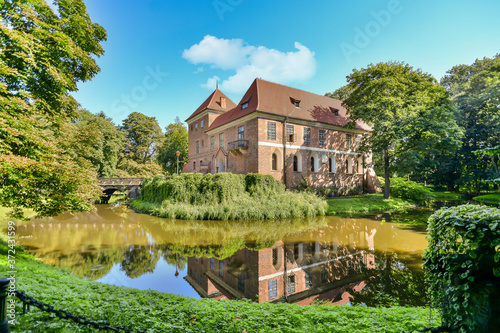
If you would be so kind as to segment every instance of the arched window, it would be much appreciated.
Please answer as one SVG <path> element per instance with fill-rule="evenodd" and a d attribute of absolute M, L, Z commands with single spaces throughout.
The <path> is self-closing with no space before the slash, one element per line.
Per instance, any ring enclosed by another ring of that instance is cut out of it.
<path fill-rule="evenodd" d="M 293 171 L 296 171 L 294 172 L 298 171 L 298 160 L 297 156 L 293 156 Z"/>
<path fill-rule="evenodd" d="M 359 157 L 358 160 L 358 173 L 362 174 L 364 170 L 363 159 L 363 157 Z"/>
<path fill-rule="evenodd" d="M 329 168 L 331 173 L 335 173 L 336 171 L 336 159 L 335 157 L 331 157 L 329 160 Z"/>
<path fill-rule="evenodd" d="M 302 166 L 303 164 L 302 157 L 301 153 L 297 151 L 295 155 L 294 156 L 294 171 L 301 172 L 302 172 Z M 295 166 L 295 159 L 296 161 L 296 169 Z"/>
<path fill-rule="evenodd" d="M 272 170 L 277 170 L 277 156 L 274 152 L 272 155 Z"/>
<path fill-rule="evenodd" d="M 346 173 L 351 174 L 353 173 L 353 163 L 351 158 L 349 156 L 346 160 Z"/>

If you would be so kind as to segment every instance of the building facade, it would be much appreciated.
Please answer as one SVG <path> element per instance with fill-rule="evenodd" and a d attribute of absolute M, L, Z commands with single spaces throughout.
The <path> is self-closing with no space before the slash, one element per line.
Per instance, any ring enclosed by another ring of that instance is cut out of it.
<path fill-rule="evenodd" d="M 290 187 L 295 186 L 303 181 L 314 187 L 324 186 L 345 189 L 357 188 L 375 192 L 380 186 L 371 166 L 371 155 L 357 152 L 363 135 L 369 135 L 371 128 L 360 120 L 352 124 L 341 101 L 259 79 L 256 79 L 237 105 L 218 89 L 187 119 L 189 135 L 189 162 L 184 168 L 183 172 L 196 172 L 207 173 L 230 172 L 240 174 L 253 173 L 270 174 Z"/>

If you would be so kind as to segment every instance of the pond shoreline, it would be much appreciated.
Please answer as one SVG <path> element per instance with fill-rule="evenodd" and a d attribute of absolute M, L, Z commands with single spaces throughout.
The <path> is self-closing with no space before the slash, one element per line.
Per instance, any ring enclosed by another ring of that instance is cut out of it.
<path fill-rule="evenodd" d="M 236 332 L 261 330 L 279 332 L 283 331 L 294 332 L 312 331 L 317 332 L 332 332 L 341 327 L 342 331 L 371 332 L 375 329 L 387 332 L 413 331 L 440 325 L 439 319 L 429 322 L 429 309 L 425 307 L 404 307 L 374 308 L 359 306 L 304 306 L 285 303 L 278 304 L 264 303 L 256 303 L 245 300 L 241 301 L 218 301 L 210 299 L 195 299 L 151 290 L 143 291 L 131 288 L 113 286 L 90 281 L 73 276 L 67 269 L 46 265 L 23 251 L 19 251 L 16 268 L 18 272 L 17 282 L 21 290 L 40 301 L 49 303 L 57 309 L 61 309 L 96 320 L 105 320 L 113 326 L 122 326 L 132 330 L 148 330 L 148 332 L 162 332 L 170 330 L 203 329 L 208 332 Z M 27 331 L 36 327 L 43 327 L 45 332 L 59 332 L 63 329 L 77 331 L 80 327 L 76 324 L 63 320 L 55 320 L 37 310 L 33 310 L 20 317 L 15 328 L 21 331 Z M 2 239 L 0 248 L 2 264 L 4 260 L 5 243 Z M 22 313 L 22 302 L 16 301 L 16 313 Z M 6 275 L 6 266 L 1 265 L 0 275 Z M 147 311 L 137 311 L 142 308 L 147 308 Z M 438 318 L 436 311 L 433 318 Z"/>

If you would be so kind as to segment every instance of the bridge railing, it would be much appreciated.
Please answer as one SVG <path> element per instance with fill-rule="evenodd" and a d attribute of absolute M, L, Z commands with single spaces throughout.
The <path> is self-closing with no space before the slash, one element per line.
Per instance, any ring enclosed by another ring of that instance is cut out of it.
<path fill-rule="evenodd" d="M 122 186 L 141 185 L 145 178 L 139 177 L 129 177 L 125 178 L 125 177 L 110 178 L 102 177 L 98 177 L 98 182 L 100 186 L 111 186 L 115 185 Z"/>

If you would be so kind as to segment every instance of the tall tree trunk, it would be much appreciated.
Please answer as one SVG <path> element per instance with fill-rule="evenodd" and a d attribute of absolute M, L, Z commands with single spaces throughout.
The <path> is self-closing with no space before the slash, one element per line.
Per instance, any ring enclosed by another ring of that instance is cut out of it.
<path fill-rule="evenodd" d="M 491 160 L 495 170 L 495 173 L 498 174 L 499 172 L 499 168 L 496 162 L 495 161 L 495 157 L 493 154 L 491 157 Z M 500 194 L 500 182 L 498 185 L 498 191 Z"/>
<path fill-rule="evenodd" d="M 390 181 L 389 164 L 389 160 L 388 151 L 386 150 L 384 150 L 384 167 L 385 181 L 384 198 L 386 199 L 390 199 Z"/>

